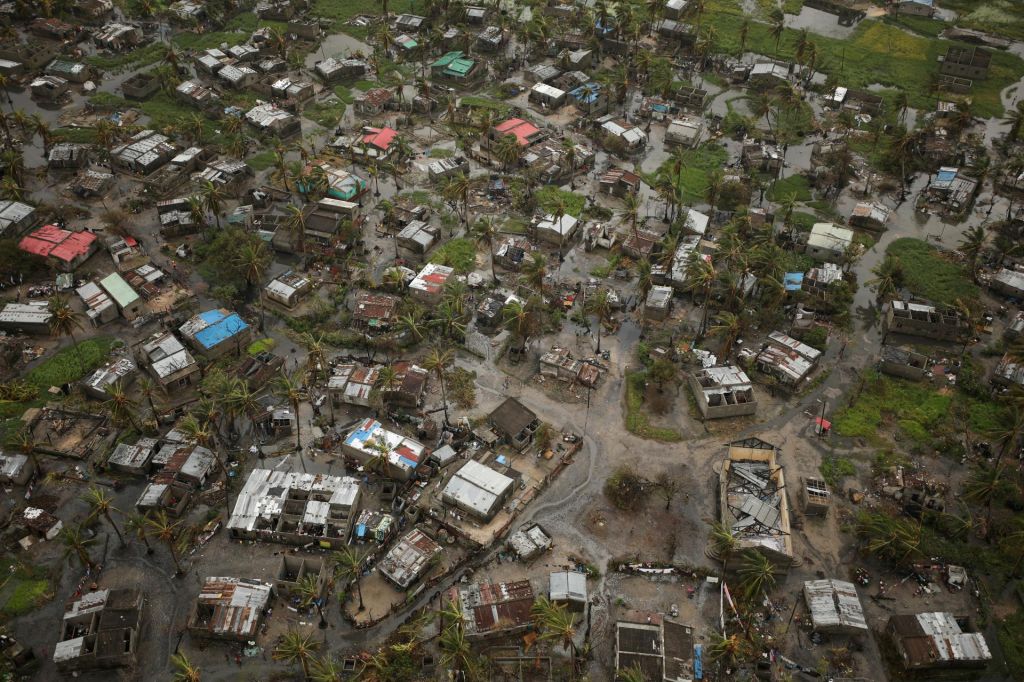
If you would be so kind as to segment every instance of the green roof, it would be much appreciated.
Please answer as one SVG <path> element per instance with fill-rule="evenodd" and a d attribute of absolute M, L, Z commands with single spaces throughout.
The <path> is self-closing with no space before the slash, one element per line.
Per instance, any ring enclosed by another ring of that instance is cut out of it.
<path fill-rule="evenodd" d="M 452 62 L 461 58 L 465 54 L 461 51 L 451 51 L 441 57 L 431 65 L 431 68 L 440 68 L 449 66 Z"/>
<path fill-rule="evenodd" d="M 411 49 L 417 47 L 418 43 L 412 38 L 407 39 L 402 41 L 401 40 L 399 44 L 403 47 L 407 49 Z"/>
<path fill-rule="evenodd" d="M 452 75 L 463 76 L 467 75 L 471 71 L 475 64 L 475 60 L 460 58 L 451 62 L 444 72 Z"/>
<path fill-rule="evenodd" d="M 118 273 L 112 273 L 100 281 L 100 285 L 114 300 L 120 308 L 124 308 L 130 305 L 139 299 L 139 295 L 131 287 Z"/>

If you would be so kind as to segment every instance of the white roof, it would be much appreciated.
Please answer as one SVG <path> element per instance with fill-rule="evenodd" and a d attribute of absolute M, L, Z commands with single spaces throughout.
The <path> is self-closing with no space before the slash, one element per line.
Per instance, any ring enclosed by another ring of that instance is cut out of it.
<path fill-rule="evenodd" d="M 576 227 L 578 222 L 576 217 L 566 214 L 557 219 L 554 215 L 549 214 L 537 223 L 537 230 L 547 230 L 555 232 L 564 237 L 570 236 Z"/>
<path fill-rule="evenodd" d="M 813 225 L 807 241 L 807 245 L 842 253 L 853 242 L 854 231 L 840 227 L 830 222 L 823 222 Z"/>
<path fill-rule="evenodd" d="M 482 515 L 488 515 L 494 511 L 495 506 L 514 484 L 512 479 L 496 471 L 473 460 L 469 460 L 463 466 L 449 481 L 443 490 L 443 496 L 450 501 L 460 504 Z"/>
<path fill-rule="evenodd" d="M 854 584 L 846 581 L 830 579 L 808 581 L 804 582 L 804 594 L 815 630 L 848 629 L 866 631 L 868 628 L 861 603 Z"/>
<path fill-rule="evenodd" d="M 227 527 L 253 531 L 260 519 L 271 523 L 282 514 L 286 498 L 291 490 L 300 490 L 310 494 L 316 493 L 322 496 L 329 494 L 330 498 L 324 504 L 346 508 L 353 506 L 358 498 L 360 487 L 359 481 L 353 477 L 262 469 L 255 469 L 249 476 L 235 503 Z M 320 506 L 316 505 L 313 509 L 314 517 Z M 307 504 L 304 514 L 310 509 Z"/>
<path fill-rule="evenodd" d="M 566 92 L 542 82 L 537 82 L 531 89 L 549 98 L 557 99 L 565 96 Z"/>

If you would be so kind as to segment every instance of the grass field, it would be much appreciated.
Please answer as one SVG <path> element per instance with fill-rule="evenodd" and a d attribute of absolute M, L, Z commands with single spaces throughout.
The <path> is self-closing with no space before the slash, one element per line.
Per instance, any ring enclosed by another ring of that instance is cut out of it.
<path fill-rule="evenodd" d="M 302 115 L 325 128 L 334 128 L 344 115 L 347 106 L 344 101 L 337 100 L 317 102 L 308 106 L 303 110 Z"/>
<path fill-rule="evenodd" d="M 681 152 L 682 160 L 680 185 L 684 196 L 684 202 L 689 204 L 704 202 L 708 184 L 707 179 L 710 172 L 717 169 L 721 169 L 728 159 L 728 152 L 721 145 L 709 143 L 701 146 L 696 149 L 688 149 Z M 662 165 L 656 173 L 648 175 L 645 179 L 648 183 L 654 185 L 656 174 L 671 171 L 675 163 L 675 158 L 669 158 Z"/>
<path fill-rule="evenodd" d="M 16 617 L 29 613 L 42 603 L 52 597 L 50 581 L 44 578 L 33 578 L 29 577 L 21 578 L 16 574 L 7 588 L 8 597 L 0 610 L 5 616 Z"/>
<path fill-rule="evenodd" d="M 87 56 L 84 61 L 94 67 L 107 71 L 113 71 L 129 67 L 138 68 L 155 63 L 161 59 L 166 52 L 166 48 L 162 43 L 156 42 L 145 46 L 119 54 L 109 55 L 102 55 L 98 54 Z"/>
<path fill-rule="evenodd" d="M 903 271 L 905 284 L 912 294 L 922 297 L 940 304 L 951 305 L 960 300 L 967 304 L 978 299 L 978 290 L 961 266 L 946 259 L 937 249 L 923 241 L 911 238 L 903 238 L 894 241 L 887 249 L 887 253 L 898 257 Z"/>
<path fill-rule="evenodd" d="M 967 28 L 972 28 L 1019 40 L 1024 40 L 1024 4 L 1016 0 L 940 0 L 937 4 L 944 8 L 953 10 L 958 13 L 957 25 Z"/>
<path fill-rule="evenodd" d="M 438 247 L 430 258 L 430 262 L 442 264 L 454 268 L 458 274 L 466 274 L 474 269 L 476 256 L 476 244 L 472 239 L 461 238 L 450 240 Z"/>
<path fill-rule="evenodd" d="M 639 371 L 627 375 L 626 406 L 626 413 L 625 420 L 627 430 L 642 438 L 665 442 L 678 442 L 683 438 L 678 432 L 672 429 L 652 426 L 643 406 L 646 377 L 646 372 Z"/>
<path fill-rule="evenodd" d="M 570 191 L 562 190 L 550 184 L 537 189 L 534 193 L 538 206 L 547 213 L 555 214 L 559 199 L 562 200 L 565 213 L 578 218 L 582 212 L 586 201 L 584 196 Z"/>
<path fill-rule="evenodd" d="M 265 149 L 248 158 L 246 161 L 256 172 L 272 167 L 275 163 L 276 158 L 274 150 L 270 149 Z"/>
<path fill-rule="evenodd" d="M 794 174 L 782 179 L 778 180 L 771 186 L 766 194 L 767 198 L 774 202 L 780 202 L 795 194 L 798 201 L 810 201 L 812 197 L 809 180 L 804 176 L 799 174 Z"/>
<path fill-rule="evenodd" d="M 912 107 L 930 110 L 934 105 L 934 98 L 929 92 L 929 84 L 936 69 L 937 58 L 953 43 L 922 35 L 915 35 L 884 21 L 867 19 L 859 23 L 850 38 L 844 40 L 811 34 L 819 55 L 816 69 L 832 76 L 842 85 L 861 88 L 874 84 L 906 88 Z M 976 83 L 972 94 L 977 115 L 985 117 L 996 116 L 1003 114 L 1000 91 L 1016 81 L 1024 71 L 1024 61 L 1012 54 L 996 50 L 993 55 L 989 78 Z M 745 19 L 739 0 L 709 0 L 704 22 L 717 30 L 716 49 L 733 54 L 740 52 L 740 29 Z M 746 50 L 792 60 L 799 32 L 792 29 L 785 29 L 778 49 L 767 24 L 750 22 Z"/>

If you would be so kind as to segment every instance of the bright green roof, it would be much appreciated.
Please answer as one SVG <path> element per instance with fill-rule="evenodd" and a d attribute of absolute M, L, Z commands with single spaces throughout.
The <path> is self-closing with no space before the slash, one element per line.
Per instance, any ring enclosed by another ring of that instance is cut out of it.
<path fill-rule="evenodd" d="M 475 60 L 460 58 L 452 61 L 447 67 L 446 72 L 453 75 L 464 76 L 471 71 L 475 64 Z"/>
<path fill-rule="evenodd" d="M 101 287 L 112 297 L 119 307 L 124 308 L 138 300 L 139 296 L 123 278 L 117 273 L 112 273 L 100 281 Z"/>
<path fill-rule="evenodd" d="M 454 61 L 460 59 L 465 54 L 461 51 L 451 51 L 441 57 L 430 66 L 433 68 L 439 68 L 446 67 Z"/>

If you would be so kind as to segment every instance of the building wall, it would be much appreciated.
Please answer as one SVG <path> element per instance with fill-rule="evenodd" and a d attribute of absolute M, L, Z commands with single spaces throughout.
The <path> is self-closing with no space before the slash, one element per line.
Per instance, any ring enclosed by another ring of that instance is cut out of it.
<path fill-rule="evenodd" d="M 923 320 L 895 316 L 893 309 L 890 307 L 887 313 L 886 322 L 886 331 L 944 341 L 957 341 L 960 335 L 960 330 L 958 326 Z"/>
<path fill-rule="evenodd" d="M 705 419 L 712 419 L 754 415 L 756 412 L 757 404 L 756 400 L 745 403 L 726 404 L 713 406 L 708 403 L 703 389 L 695 375 L 691 373 L 688 377 L 689 384 L 695 398 L 698 407 Z"/>

